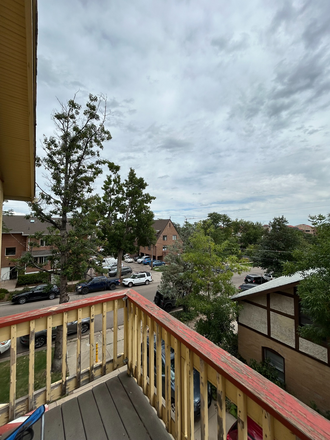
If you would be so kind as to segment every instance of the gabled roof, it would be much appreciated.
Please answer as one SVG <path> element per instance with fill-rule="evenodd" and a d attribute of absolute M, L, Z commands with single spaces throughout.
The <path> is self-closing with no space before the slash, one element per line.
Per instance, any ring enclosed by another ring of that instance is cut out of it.
<path fill-rule="evenodd" d="M 47 223 L 42 223 L 40 220 L 32 218 L 30 219 L 26 219 L 25 216 L 9 215 L 3 215 L 3 221 L 4 225 L 9 229 L 8 233 L 12 234 L 16 233 L 28 236 L 33 234 L 37 232 L 47 232 L 47 229 L 50 225 Z M 2 234 L 7 234 L 6 229 L 4 229 Z"/>
<path fill-rule="evenodd" d="M 156 233 L 157 240 L 167 225 L 171 220 L 169 219 L 158 219 L 157 221 L 156 219 L 152 227 L 155 229 Z"/>
<path fill-rule="evenodd" d="M 236 300 L 242 300 L 247 299 L 255 295 L 256 296 L 258 295 L 275 291 L 282 287 L 298 283 L 303 280 L 304 276 L 302 272 L 298 272 L 293 275 L 289 276 L 282 276 L 274 279 L 263 284 L 257 286 L 246 291 L 241 292 L 231 297 L 231 299 Z M 305 273 L 312 273 L 312 270 Z"/>

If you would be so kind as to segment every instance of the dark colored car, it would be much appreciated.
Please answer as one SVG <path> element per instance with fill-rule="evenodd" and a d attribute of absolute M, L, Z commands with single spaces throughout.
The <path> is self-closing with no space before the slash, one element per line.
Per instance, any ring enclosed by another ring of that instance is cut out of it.
<path fill-rule="evenodd" d="M 121 275 L 125 275 L 133 273 L 132 272 L 132 268 L 127 266 L 123 266 L 121 269 Z M 117 267 L 115 267 L 109 270 L 109 277 L 113 277 L 117 275 Z"/>
<path fill-rule="evenodd" d="M 238 287 L 239 291 L 240 292 L 248 290 L 252 288 L 256 287 L 256 284 L 255 284 L 249 283 L 251 284 L 243 284 Z"/>
<path fill-rule="evenodd" d="M 35 333 L 35 348 L 39 348 L 46 344 L 47 340 L 47 330 L 42 330 Z M 77 333 L 77 321 L 67 323 L 67 335 Z M 90 327 L 90 317 L 82 319 L 81 329 L 82 333 L 86 333 Z M 29 346 L 29 334 L 24 336 L 20 337 L 21 344 L 25 346 Z M 56 332 L 57 328 L 55 326 L 52 330 L 52 340 L 54 340 L 56 336 Z"/>
<path fill-rule="evenodd" d="M 249 274 L 248 276 L 247 274 L 244 280 L 244 283 L 247 284 L 251 283 L 256 284 L 262 284 L 269 281 L 270 280 L 261 275 L 253 274 Z"/>
<path fill-rule="evenodd" d="M 196 419 L 200 414 L 201 399 L 200 394 L 200 374 L 195 368 L 193 371 L 193 379 L 194 411 L 194 415 Z M 171 377 L 171 399 L 172 407 L 174 407 L 175 399 L 175 356 L 174 351 L 171 347 L 170 359 L 171 371 L 170 373 Z M 162 339 L 162 396 L 165 397 L 165 343 Z M 154 342 L 154 376 L 155 386 L 157 382 L 156 379 L 157 368 L 156 370 L 156 336 Z M 212 401 L 212 393 L 211 386 L 208 382 L 208 406 L 210 406 Z M 149 338 L 147 338 L 147 363 L 148 367 L 147 373 L 149 377 Z"/>
<path fill-rule="evenodd" d="M 33 301 L 49 299 L 52 300 L 59 296 L 60 294 L 59 288 L 55 285 L 47 284 L 44 284 L 37 286 L 26 292 L 17 294 L 12 297 L 12 302 L 16 304 L 24 304 L 29 301 Z"/>
<path fill-rule="evenodd" d="M 157 290 L 154 299 L 154 303 L 167 312 L 170 312 L 175 306 L 176 308 L 176 301 L 177 301 L 175 297 L 164 296 L 163 294 L 158 291 Z"/>
<path fill-rule="evenodd" d="M 154 260 L 152 264 L 154 266 L 152 267 L 157 267 L 165 265 L 165 262 L 163 261 L 158 260 Z M 151 267 L 151 263 L 149 263 L 150 265 Z"/>
<path fill-rule="evenodd" d="M 107 290 L 114 290 L 118 284 L 119 286 L 120 284 L 120 279 L 113 279 L 111 280 L 105 276 L 98 276 L 100 277 L 95 277 L 93 278 L 89 281 L 85 283 L 79 283 L 76 287 L 76 293 L 79 294 L 85 294 L 96 291 Z"/>
<path fill-rule="evenodd" d="M 247 420 L 248 436 L 248 440 L 263 440 L 263 431 L 261 427 L 250 418 L 248 416 Z M 227 436 L 227 440 L 238 440 L 238 435 L 237 420 L 231 427 L 228 432 Z"/>

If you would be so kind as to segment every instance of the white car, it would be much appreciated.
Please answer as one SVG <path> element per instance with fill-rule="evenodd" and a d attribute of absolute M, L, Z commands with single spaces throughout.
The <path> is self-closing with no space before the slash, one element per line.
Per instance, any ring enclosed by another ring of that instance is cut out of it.
<path fill-rule="evenodd" d="M 151 281 L 152 283 L 152 277 L 150 273 L 151 272 L 142 272 L 140 273 L 134 274 L 130 277 L 122 279 L 122 284 L 125 286 L 131 287 L 134 285 L 139 285 L 143 284 L 148 285 Z"/>
<path fill-rule="evenodd" d="M 125 257 L 124 261 L 127 263 L 133 263 L 134 262 L 133 258 L 129 257 Z"/>
<path fill-rule="evenodd" d="M 0 342 L 0 354 L 1 354 L 8 350 L 11 346 L 11 340 L 8 340 Z"/>
<path fill-rule="evenodd" d="M 150 258 L 150 256 L 146 255 L 144 256 L 143 256 L 137 260 L 137 263 L 141 264 L 142 262 L 143 264 L 144 259 Z"/>

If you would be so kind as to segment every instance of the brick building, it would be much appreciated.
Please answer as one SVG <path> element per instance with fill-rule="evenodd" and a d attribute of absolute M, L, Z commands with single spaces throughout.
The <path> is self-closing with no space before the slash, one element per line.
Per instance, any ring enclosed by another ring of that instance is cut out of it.
<path fill-rule="evenodd" d="M 170 219 L 159 219 L 154 222 L 153 227 L 155 229 L 156 239 L 156 243 L 157 244 L 143 247 L 140 247 L 139 252 L 140 255 L 148 255 L 152 257 L 156 260 L 164 260 L 164 258 L 168 252 L 168 247 L 181 240 L 177 231 Z"/>
<path fill-rule="evenodd" d="M 26 219 L 25 216 L 19 216 L 3 215 L 3 221 L 4 227 L 2 233 L 1 258 L 1 281 L 4 281 L 17 278 L 17 268 L 14 260 L 23 256 L 26 251 L 32 251 L 36 264 L 43 264 L 47 262 L 47 258 L 52 254 L 51 246 L 47 246 L 46 240 L 44 238 L 35 246 L 31 236 L 37 232 L 42 232 L 47 233 L 47 224 L 43 223 L 36 219 Z M 25 273 L 31 273 L 38 272 L 38 268 L 34 267 L 25 267 Z M 45 268 L 50 270 L 50 266 L 48 263 Z"/>

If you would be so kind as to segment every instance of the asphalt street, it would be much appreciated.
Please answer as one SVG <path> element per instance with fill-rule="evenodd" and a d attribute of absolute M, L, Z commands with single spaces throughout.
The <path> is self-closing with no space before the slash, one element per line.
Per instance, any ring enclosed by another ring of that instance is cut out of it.
<path fill-rule="evenodd" d="M 46 300 L 28 303 L 22 305 L 7 303 L 0 304 L 0 317 L 12 315 L 58 304 L 58 298 L 51 300 Z M 152 271 L 153 282 L 148 285 L 133 286 L 133 289 L 143 296 L 151 301 L 153 301 L 156 291 L 161 279 L 161 272 Z M 251 268 L 250 270 L 241 274 L 234 274 L 232 279 L 233 283 L 237 288 L 242 283 L 246 274 L 250 273 L 263 274 L 262 270 L 259 268 Z M 74 293 L 70 294 L 70 300 L 73 301 L 83 298 L 90 298 L 108 292 L 104 291 L 102 292 L 95 292 L 84 295 L 78 295 Z M 150 267 L 135 263 L 131 263 L 132 270 L 136 272 L 144 270 L 150 271 Z M 101 331 L 102 327 L 102 318 L 100 314 L 95 317 L 95 332 Z M 107 316 L 107 329 L 113 328 L 113 313 L 109 312 Z M 118 315 L 118 325 L 123 325 L 123 310 L 119 310 Z M 18 353 L 29 350 L 18 342 Z M 0 361 L 8 357 L 10 352 L 8 351 L 0 355 Z M 122 286 L 121 286 L 116 288 L 119 290 L 128 290 Z M 75 338 L 75 334 L 69 337 L 71 338 Z"/>

